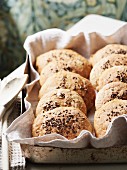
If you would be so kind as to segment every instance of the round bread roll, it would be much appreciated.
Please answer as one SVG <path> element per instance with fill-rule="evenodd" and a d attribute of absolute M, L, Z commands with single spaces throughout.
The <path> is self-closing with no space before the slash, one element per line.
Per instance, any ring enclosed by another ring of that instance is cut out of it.
<path fill-rule="evenodd" d="M 51 77 L 49 77 L 41 88 L 39 92 L 39 98 L 40 98 L 46 93 L 54 89 L 69 89 L 73 91 L 76 91 L 83 99 L 86 105 L 88 111 L 94 105 L 95 99 L 95 93 L 94 89 L 89 80 L 83 77 L 78 74 L 70 72 L 65 71 L 61 71 L 57 73 L 56 73 Z"/>
<path fill-rule="evenodd" d="M 115 99 L 116 98 L 120 99 L 127 100 L 127 84 L 122 82 L 114 82 L 110 83 L 106 85 L 97 93 L 95 102 L 96 110 L 97 110 L 101 107 L 106 103 L 110 101 Z"/>
<path fill-rule="evenodd" d="M 77 73 L 86 78 L 88 78 L 90 73 L 91 67 L 88 63 L 84 64 L 79 58 L 77 61 L 76 57 L 74 60 L 70 60 L 66 62 L 67 61 L 62 60 L 58 61 L 53 61 L 47 64 L 42 70 L 40 75 L 41 79 L 40 80 L 40 84 L 43 85 L 47 78 L 48 78 L 53 75 L 53 74 L 58 72 L 62 70 L 68 71 L 72 72 Z"/>
<path fill-rule="evenodd" d="M 90 74 L 90 80 L 92 84 L 95 88 L 98 86 L 98 82 L 99 78 L 104 71 L 114 66 L 121 66 L 119 65 L 127 66 L 127 55 L 117 54 L 112 54 L 110 55 L 105 58 L 104 58 L 94 65 L 94 66 Z"/>
<path fill-rule="evenodd" d="M 108 127 L 111 121 L 115 118 L 121 115 L 126 114 L 127 114 L 127 100 L 113 99 L 115 100 L 110 101 L 105 104 L 99 109 L 95 112 L 94 120 L 94 124 L 95 132 L 97 137 L 103 137 L 106 133 Z"/>
<path fill-rule="evenodd" d="M 71 139 L 75 138 L 79 135 L 82 130 L 87 130 L 91 132 L 92 134 L 92 126 L 87 118 L 84 113 L 77 108 L 69 107 L 59 107 L 44 113 L 39 114 L 35 119 L 32 126 L 32 133 L 33 137 L 35 137 L 42 136 L 47 134 L 56 133 L 61 135 L 67 138 L 67 139 Z"/>
<path fill-rule="evenodd" d="M 82 98 L 77 92 L 69 90 L 70 89 L 55 89 L 51 91 L 50 91 L 43 96 L 42 97 L 39 102 L 36 109 L 36 116 L 41 113 L 43 113 L 47 111 L 51 110 L 58 107 L 71 107 L 78 108 L 85 114 L 87 114 L 87 111 L 86 106 Z"/>
<path fill-rule="evenodd" d="M 73 70 L 74 72 L 78 73 L 87 78 L 88 78 L 91 70 L 91 65 L 88 61 L 87 59 L 86 59 L 82 56 L 76 52 L 72 50 L 68 49 L 55 49 L 57 50 L 53 50 L 45 53 L 37 57 L 36 62 L 36 67 L 38 72 L 41 73 L 41 72 L 48 63 L 53 62 L 58 62 L 59 64 L 58 68 L 62 67 L 69 71 Z M 50 67 L 51 67 L 55 68 L 52 66 L 49 67 L 49 71 L 50 69 Z"/>
<path fill-rule="evenodd" d="M 110 68 L 103 72 L 99 79 L 99 84 L 98 82 L 99 86 L 97 87 L 97 91 L 99 88 L 99 90 L 105 85 L 112 82 L 116 82 L 120 81 L 124 83 L 127 83 L 127 66 L 115 66 L 111 68 Z"/>
<path fill-rule="evenodd" d="M 120 54 L 127 55 L 127 46 L 126 45 L 114 44 L 110 44 L 106 46 L 99 50 L 93 55 L 91 59 L 92 63 L 92 65 L 94 65 L 101 60 L 101 59 L 106 57 L 110 54 Z"/>

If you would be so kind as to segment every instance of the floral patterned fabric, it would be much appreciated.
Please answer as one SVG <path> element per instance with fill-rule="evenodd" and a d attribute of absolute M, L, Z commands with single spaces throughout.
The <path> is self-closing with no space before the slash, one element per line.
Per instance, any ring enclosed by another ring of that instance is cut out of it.
<path fill-rule="evenodd" d="M 27 36 L 36 32 L 41 31 L 45 29 L 55 27 L 67 30 L 77 22 L 84 17 L 89 14 L 97 14 L 127 21 L 127 12 L 126 14 L 127 6 L 127 0 L 69 0 L 14 0 L 2 0 L 0 4 L 0 62 L 0 77 L 4 77 L 18 66 L 25 61 L 25 51 L 23 48 L 23 42 Z"/>

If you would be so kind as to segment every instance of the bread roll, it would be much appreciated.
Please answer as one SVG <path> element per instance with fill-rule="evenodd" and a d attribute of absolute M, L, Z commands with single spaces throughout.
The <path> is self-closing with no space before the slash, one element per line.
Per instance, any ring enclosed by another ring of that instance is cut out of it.
<path fill-rule="evenodd" d="M 70 89 L 55 89 L 51 91 L 50 91 L 43 96 L 42 97 L 39 102 L 36 109 L 36 115 L 40 114 L 58 107 L 71 107 L 78 108 L 85 114 L 87 114 L 87 111 L 86 106 L 82 98 L 77 92 L 69 90 Z"/>
<path fill-rule="evenodd" d="M 49 77 L 41 88 L 39 92 L 39 98 L 40 98 L 46 93 L 52 90 L 57 89 L 69 89 L 73 91 L 76 91 L 83 99 L 85 103 L 88 110 L 94 105 L 95 99 L 95 92 L 93 87 L 88 79 L 84 78 L 78 74 L 70 72 L 65 71 L 61 71 L 57 73 L 56 73 L 51 77 Z"/>
<path fill-rule="evenodd" d="M 36 67 L 38 72 L 41 73 L 41 72 L 48 63 L 53 62 L 57 62 L 58 64 L 58 69 L 62 68 L 62 67 L 67 70 L 70 71 L 72 70 L 73 71 L 80 74 L 81 75 L 87 78 L 88 78 L 91 70 L 91 65 L 88 61 L 87 59 L 86 59 L 82 56 L 76 52 L 72 50 L 68 49 L 55 49 L 57 50 L 52 50 L 41 55 L 37 57 L 36 62 Z M 50 65 L 48 69 L 50 70 L 50 67 L 53 67 L 54 70 L 54 67 Z"/>
<path fill-rule="evenodd" d="M 114 82 L 110 83 L 106 85 L 97 93 L 95 102 L 96 110 L 97 110 L 101 107 L 106 103 L 110 101 L 116 99 L 114 98 L 120 99 L 127 100 L 127 84 L 122 82 Z"/>
<path fill-rule="evenodd" d="M 113 99 L 115 100 L 110 101 L 105 104 L 99 109 L 95 112 L 94 121 L 94 126 L 95 132 L 97 137 L 103 137 L 106 133 L 107 129 L 109 125 L 112 121 L 115 118 L 121 115 L 126 114 L 127 114 L 127 100 Z"/>
<path fill-rule="evenodd" d="M 126 45 L 114 44 L 110 44 L 106 46 L 99 50 L 93 55 L 91 59 L 92 63 L 92 65 L 94 65 L 101 60 L 101 59 L 106 57 L 110 54 L 118 54 L 127 55 L 127 46 Z"/>
<path fill-rule="evenodd" d="M 82 113 L 79 109 L 71 107 L 59 107 L 57 108 L 52 110 L 44 113 L 39 114 L 35 119 L 33 124 L 32 127 L 32 133 L 33 137 L 35 137 L 42 136 L 47 134 L 56 133 L 61 135 L 67 138 L 67 139 L 71 139 L 75 138 L 79 135 L 82 130 L 87 130 L 91 132 L 92 132 L 92 127 L 89 121 L 83 112 Z"/>
<path fill-rule="evenodd" d="M 120 82 L 118 81 L 125 83 L 127 83 L 127 66 L 115 66 L 111 68 L 110 68 L 103 72 L 99 79 L 99 83 L 97 84 L 99 84 L 98 88 L 99 90 L 105 85 L 112 82 Z"/>
<path fill-rule="evenodd" d="M 92 84 L 95 88 L 98 86 L 99 77 L 101 76 L 104 71 L 114 66 L 121 66 L 119 65 L 127 66 L 127 55 L 117 54 L 112 54 L 108 56 L 107 57 L 102 59 L 97 63 L 94 66 L 90 74 L 90 80 Z"/>
<path fill-rule="evenodd" d="M 91 68 L 90 64 L 87 63 L 89 62 L 84 63 L 79 59 L 70 60 L 66 62 L 66 59 L 65 59 L 61 61 L 53 61 L 47 64 L 42 70 L 40 76 L 41 77 L 40 80 L 40 84 L 43 85 L 46 80 L 55 73 L 56 73 L 62 70 L 68 71 L 80 74 L 82 76 L 88 78 L 90 73 Z"/>

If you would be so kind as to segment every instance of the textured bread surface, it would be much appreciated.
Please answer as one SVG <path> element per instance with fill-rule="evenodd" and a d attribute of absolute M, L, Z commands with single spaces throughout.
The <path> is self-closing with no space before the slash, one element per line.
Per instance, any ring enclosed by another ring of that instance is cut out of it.
<path fill-rule="evenodd" d="M 95 103 L 96 110 L 97 110 L 101 107 L 104 106 L 102 105 L 110 101 L 116 99 L 114 98 L 120 99 L 127 100 L 127 84 L 122 82 L 114 82 L 110 83 L 106 85 L 97 93 Z"/>
<path fill-rule="evenodd" d="M 75 138 L 79 135 L 82 130 L 87 130 L 91 132 L 92 132 L 92 126 L 87 118 L 84 113 L 79 110 L 79 109 L 71 107 L 59 107 L 50 111 L 40 114 L 35 118 L 32 128 L 32 133 L 33 137 L 42 136 L 47 134 L 56 133 L 61 135 L 67 138 L 67 139 L 71 139 Z"/>
<path fill-rule="evenodd" d="M 120 82 L 118 81 L 125 83 L 127 83 L 127 66 L 115 66 L 111 68 L 110 68 L 103 72 L 99 79 L 99 83 L 98 83 L 99 85 L 97 89 L 99 89 L 99 90 L 105 85 L 112 82 Z"/>
<path fill-rule="evenodd" d="M 113 99 L 115 100 L 110 101 L 105 104 L 99 109 L 95 112 L 94 121 L 94 126 L 95 132 L 97 137 L 103 137 L 106 133 L 107 129 L 109 125 L 112 121 L 115 118 L 121 115 L 126 114 L 127 114 L 127 100 Z"/>
<path fill-rule="evenodd" d="M 78 108 L 85 114 L 87 114 L 87 111 L 86 106 L 82 98 L 77 92 L 69 90 L 70 89 L 56 89 L 52 90 L 47 93 L 43 96 L 42 97 L 39 102 L 36 109 L 36 115 L 37 115 L 43 112 L 43 113 L 47 111 L 52 110 L 58 107 L 71 107 Z"/>
<path fill-rule="evenodd" d="M 58 69 L 62 68 L 62 67 L 66 70 L 71 71 L 71 70 L 87 78 L 88 78 L 91 70 L 91 65 L 87 59 L 86 59 L 82 56 L 76 52 L 72 50 L 68 49 L 55 49 L 57 50 L 52 50 L 41 55 L 37 57 L 36 62 L 36 67 L 38 72 L 41 73 L 45 66 L 51 62 L 57 62 L 58 64 Z M 51 66 L 47 68 L 50 70 L 50 67 L 54 67 L 50 65 Z M 56 69 L 57 71 L 57 68 Z"/>
<path fill-rule="evenodd" d="M 51 77 L 49 77 L 41 88 L 39 92 L 39 98 L 40 98 L 46 93 L 54 89 L 69 89 L 73 91 L 76 91 L 83 99 L 85 103 L 88 110 L 94 105 L 95 99 L 95 93 L 94 89 L 89 80 L 83 77 L 78 74 L 70 72 L 65 71 L 61 71 L 57 73 L 56 73 Z"/>
<path fill-rule="evenodd" d="M 47 64 L 42 70 L 40 76 L 40 84 L 43 85 L 47 78 L 48 78 L 53 75 L 53 74 L 58 72 L 62 70 L 73 72 L 78 74 L 86 78 L 88 78 L 90 73 L 91 67 L 90 65 L 86 63 L 85 65 L 82 61 L 81 61 L 77 59 L 73 60 L 74 61 L 70 60 L 68 62 L 64 61 L 56 61 L 58 62 L 53 61 Z"/>
<path fill-rule="evenodd" d="M 101 59 L 98 63 L 96 63 L 91 71 L 90 76 L 90 80 L 92 84 L 95 88 L 98 86 L 99 77 L 101 76 L 104 71 L 114 66 L 121 66 L 119 65 L 127 66 L 127 55 L 117 54 L 111 54 L 105 58 Z"/>
<path fill-rule="evenodd" d="M 126 45 L 114 44 L 110 44 L 106 46 L 99 50 L 91 57 L 92 65 L 94 65 L 101 60 L 101 59 L 106 57 L 110 54 L 118 54 L 127 55 L 127 46 Z"/>

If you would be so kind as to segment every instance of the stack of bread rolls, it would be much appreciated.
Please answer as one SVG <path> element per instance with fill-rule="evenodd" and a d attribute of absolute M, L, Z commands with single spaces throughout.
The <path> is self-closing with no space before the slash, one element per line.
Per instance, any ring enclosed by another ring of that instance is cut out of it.
<path fill-rule="evenodd" d="M 94 118 L 94 124 L 95 132 L 97 137 L 103 137 L 106 133 L 107 129 L 109 125 L 112 120 L 120 115 L 127 114 L 127 46 L 118 44 L 110 44 L 101 49 L 94 54 L 91 58 L 93 68 L 90 74 L 90 80 L 92 84 L 94 87 L 98 92 L 96 96 L 95 104 L 96 110 Z"/>
<path fill-rule="evenodd" d="M 33 123 L 32 130 L 32 135 L 35 137 L 53 133 L 56 133 L 62 135 L 68 139 L 72 139 L 78 136 L 82 130 L 87 130 L 93 132 L 92 126 L 87 117 L 87 114 L 94 105 L 95 101 L 95 91 L 92 85 L 88 79 L 91 69 L 91 64 L 84 57 L 72 50 L 66 49 L 56 49 L 58 50 L 53 50 L 45 53 L 37 57 L 36 62 L 36 68 L 40 75 L 40 83 L 41 87 L 39 93 L 39 101 L 36 110 L 36 114 L 35 112 L 36 117 Z"/>

